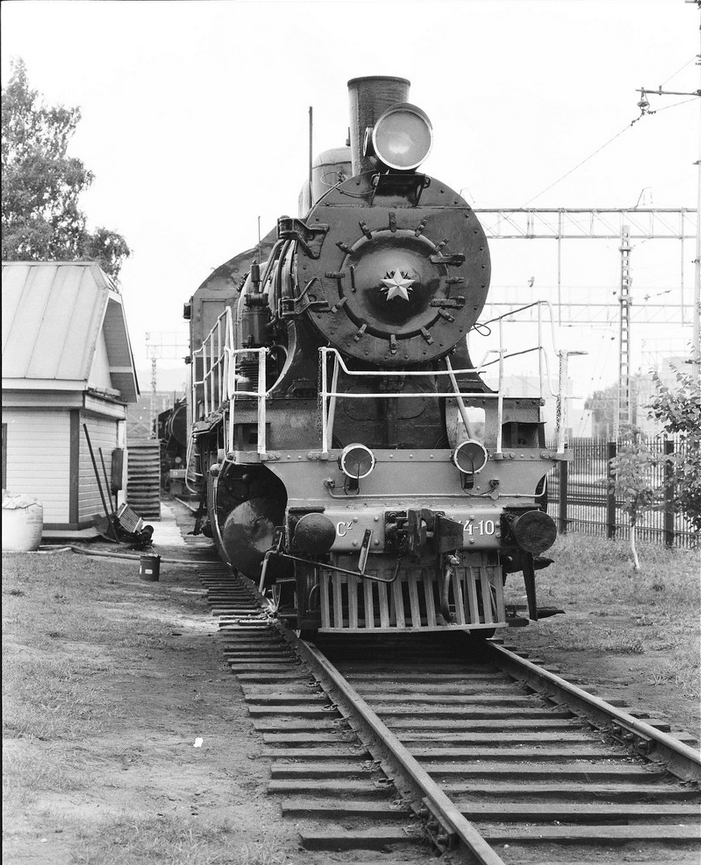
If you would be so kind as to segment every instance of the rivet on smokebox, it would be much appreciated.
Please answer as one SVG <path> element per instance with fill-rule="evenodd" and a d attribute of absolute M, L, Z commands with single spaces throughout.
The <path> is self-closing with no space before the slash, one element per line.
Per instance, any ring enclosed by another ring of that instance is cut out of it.
<path fill-rule="evenodd" d="M 145 581 L 159 581 L 160 563 L 161 556 L 157 555 L 143 555 L 140 557 L 139 572 L 140 578 Z"/>

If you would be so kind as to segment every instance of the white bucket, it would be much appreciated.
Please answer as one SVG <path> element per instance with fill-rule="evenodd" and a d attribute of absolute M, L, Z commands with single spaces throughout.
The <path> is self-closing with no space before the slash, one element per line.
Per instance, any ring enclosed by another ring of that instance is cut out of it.
<path fill-rule="evenodd" d="M 12 495 L 4 493 L 2 504 L 2 551 L 35 551 L 40 547 L 43 527 L 43 505 L 32 497 L 21 495 Z"/>

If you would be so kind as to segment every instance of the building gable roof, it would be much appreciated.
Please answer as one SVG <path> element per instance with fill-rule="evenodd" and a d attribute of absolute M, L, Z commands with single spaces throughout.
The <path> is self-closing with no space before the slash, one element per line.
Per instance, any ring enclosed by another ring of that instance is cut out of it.
<path fill-rule="evenodd" d="M 2 266 L 2 344 L 3 386 L 14 386 L 24 382 L 55 384 L 71 382 L 81 388 L 87 386 L 101 330 L 104 335 L 113 387 L 125 402 L 136 402 L 138 386 L 121 295 L 113 281 L 93 262 L 4 262 Z"/>

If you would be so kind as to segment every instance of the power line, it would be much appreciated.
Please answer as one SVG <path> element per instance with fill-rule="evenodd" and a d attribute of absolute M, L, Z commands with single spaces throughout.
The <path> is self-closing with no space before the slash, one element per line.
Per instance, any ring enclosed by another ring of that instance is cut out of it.
<path fill-rule="evenodd" d="M 687 62 L 674 73 L 668 77 L 665 81 L 663 81 L 661 86 L 663 87 L 671 80 L 675 77 L 686 68 L 690 64 L 695 62 L 697 56 L 692 56 Z"/>
<path fill-rule="evenodd" d="M 656 91 L 640 88 L 641 99 L 637 106 L 641 109 L 641 113 L 622 129 L 588 156 L 540 192 L 520 206 L 525 207 L 543 194 L 551 189 L 574 172 L 608 146 L 629 129 L 643 117 L 686 104 L 701 95 L 701 91 L 685 92 L 662 91 L 663 84 Z M 654 111 L 650 110 L 646 94 L 665 95 L 680 95 L 689 96 L 689 98 Z M 674 77 L 688 65 L 687 62 L 678 72 L 673 74 L 667 81 Z"/>
<path fill-rule="evenodd" d="M 611 138 L 583 160 L 547 187 L 524 203 L 521 207 L 525 207 L 533 201 L 554 187 L 600 152 L 619 137 L 632 126 L 635 121 L 640 118 L 635 118 L 637 119 L 628 124 Z"/>

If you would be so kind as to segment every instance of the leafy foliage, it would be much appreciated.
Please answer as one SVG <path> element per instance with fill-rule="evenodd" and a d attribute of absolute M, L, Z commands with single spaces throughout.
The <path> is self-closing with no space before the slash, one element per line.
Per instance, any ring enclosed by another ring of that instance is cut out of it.
<path fill-rule="evenodd" d="M 652 374 L 657 393 L 649 407 L 649 416 L 661 420 L 665 433 L 675 436 L 678 445 L 669 459 L 672 467 L 674 482 L 673 506 L 677 512 L 681 512 L 696 531 L 701 531 L 701 380 L 695 368 L 689 372 L 675 371 L 675 385 L 669 386 L 662 381 L 656 370 Z"/>
<path fill-rule="evenodd" d="M 25 64 L 21 59 L 13 62 L 13 72 L 7 87 L 2 91 L 1 148 L 2 180 L 2 259 L 9 260 L 94 260 L 111 276 L 116 277 L 130 250 L 123 236 L 101 226 L 93 234 L 87 231 L 85 214 L 79 209 L 79 195 L 90 186 L 94 177 L 79 159 L 67 155 L 68 144 L 80 119 L 80 109 L 60 106 L 48 107 L 41 103 L 38 92 L 30 88 Z"/>
<path fill-rule="evenodd" d="M 641 517 L 659 504 L 665 486 L 657 481 L 655 469 L 664 462 L 665 457 L 652 451 L 649 447 L 640 429 L 632 425 L 627 425 L 622 428 L 618 454 L 610 460 L 612 472 L 611 486 L 622 503 L 623 510 L 628 516 L 630 528 L 630 547 L 635 571 L 640 571 L 640 564 L 636 546 L 636 527 Z"/>
<path fill-rule="evenodd" d="M 628 515 L 631 526 L 637 525 L 640 517 L 655 505 L 662 490 L 661 485 L 655 482 L 654 470 L 664 458 L 650 449 L 640 429 L 631 426 L 622 430 L 621 443 L 617 456 L 610 461 L 612 472 L 614 476 L 611 483 L 617 495 L 621 499 L 624 512 Z"/>

